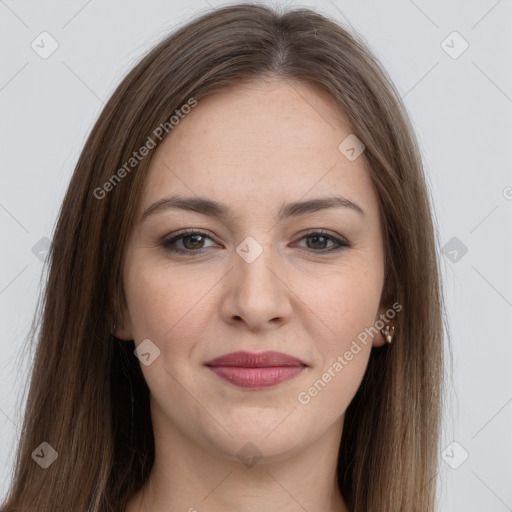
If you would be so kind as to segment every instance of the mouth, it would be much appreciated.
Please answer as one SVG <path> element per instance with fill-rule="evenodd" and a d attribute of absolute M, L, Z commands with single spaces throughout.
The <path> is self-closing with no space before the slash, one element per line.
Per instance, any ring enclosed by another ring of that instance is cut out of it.
<path fill-rule="evenodd" d="M 243 352 L 237 352 L 220 356 L 204 364 L 220 378 L 236 386 L 244 388 L 254 388 L 252 389 L 271 387 L 291 379 L 303 372 L 308 365 L 299 359 L 284 353 L 276 352 L 253 353 Z"/>

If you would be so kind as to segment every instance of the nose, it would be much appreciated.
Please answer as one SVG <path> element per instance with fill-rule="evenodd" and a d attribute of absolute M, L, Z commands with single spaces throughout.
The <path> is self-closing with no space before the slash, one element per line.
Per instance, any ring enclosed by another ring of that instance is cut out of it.
<path fill-rule="evenodd" d="M 289 321 L 293 312 L 292 301 L 293 293 L 288 279 L 285 265 L 279 264 L 277 255 L 272 254 L 272 248 L 265 248 L 261 254 L 253 261 L 244 259 L 238 253 L 234 253 L 232 270 L 227 274 L 224 284 L 224 292 L 221 302 L 221 315 L 226 322 L 236 326 L 244 326 L 248 329 L 255 332 L 276 329 Z"/>

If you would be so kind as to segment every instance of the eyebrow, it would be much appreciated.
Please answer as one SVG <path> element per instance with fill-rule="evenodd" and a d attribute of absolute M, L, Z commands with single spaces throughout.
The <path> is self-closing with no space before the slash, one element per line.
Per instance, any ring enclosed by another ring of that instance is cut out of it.
<path fill-rule="evenodd" d="M 216 217 L 224 220 L 229 218 L 231 214 L 230 209 L 224 204 L 204 198 L 198 197 L 185 197 L 177 195 L 173 195 L 159 200 L 147 208 L 142 215 L 140 221 L 142 222 L 150 216 L 169 209 L 176 209 L 194 212 L 209 216 Z M 364 216 L 364 212 L 361 207 L 352 201 L 342 196 L 331 196 L 329 197 L 312 199 L 304 201 L 294 202 L 282 205 L 277 216 L 277 220 L 281 221 L 287 218 L 294 217 L 323 210 L 342 207 L 351 209 Z"/>

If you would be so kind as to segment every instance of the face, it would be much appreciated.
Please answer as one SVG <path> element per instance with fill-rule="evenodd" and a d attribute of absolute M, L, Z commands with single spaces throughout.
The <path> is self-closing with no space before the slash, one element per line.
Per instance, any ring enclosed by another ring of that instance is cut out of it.
<path fill-rule="evenodd" d="M 379 303 L 384 282 L 384 254 L 378 203 L 363 157 L 349 159 L 337 146 L 352 132 L 333 100 L 323 92 L 312 87 L 280 81 L 260 81 L 232 87 L 203 100 L 175 128 L 156 150 L 147 176 L 138 214 L 128 244 L 123 275 L 127 306 L 115 336 L 134 341 L 150 364 L 140 364 L 151 393 L 152 420 L 156 438 L 168 435 L 219 456 L 235 459 L 240 448 L 250 441 L 269 460 L 301 451 L 334 431 L 339 438 L 345 411 L 362 381 L 372 347 L 385 343 L 380 333 L 362 342 L 361 333 L 375 324 L 386 309 Z M 234 359 L 216 366 L 205 365 L 218 357 L 241 351 L 257 355 L 272 350 L 296 359 L 259 359 L 260 368 L 241 367 L 257 362 Z M 196 200 L 194 210 L 164 203 L 150 212 L 149 208 L 169 196 Z M 323 207 L 286 207 L 290 204 L 337 197 L 346 199 Z M 218 203 L 217 210 L 197 199 Z"/>

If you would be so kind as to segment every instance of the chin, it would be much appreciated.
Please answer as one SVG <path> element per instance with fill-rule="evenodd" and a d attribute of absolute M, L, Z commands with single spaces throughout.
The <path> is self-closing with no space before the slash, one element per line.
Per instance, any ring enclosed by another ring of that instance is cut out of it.
<path fill-rule="evenodd" d="M 286 410 L 257 412 L 240 411 L 240 417 L 226 419 L 228 435 L 222 428 L 220 433 L 217 425 L 211 425 L 213 431 L 205 435 L 204 444 L 215 450 L 217 456 L 221 455 L 228 459 L 244 462 L 245 458 L 258 458 L 260 464 L 279 462 L 301 451 L 317 437 L 321 437 L 321 432 L 311 432 L 310 426 L 288 420 L 299 411 L 290 413 L 291 409 Z"/>

